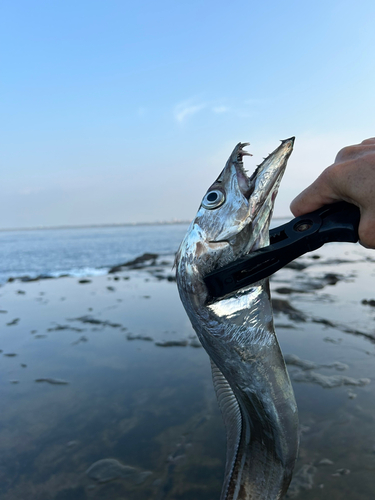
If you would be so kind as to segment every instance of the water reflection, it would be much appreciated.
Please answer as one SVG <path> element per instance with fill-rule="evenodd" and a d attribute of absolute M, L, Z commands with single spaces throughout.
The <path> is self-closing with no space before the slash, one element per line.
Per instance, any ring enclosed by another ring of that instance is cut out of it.
<path fill-rule="evenodd" d="M 26 294 L 18 294 L 19 284 L 13 283 L 1 288 L 1 312 L 0 363 L 0 496 L 1 500 L 101 499 L 128 498 L 134 500 L 215 500 L 220 496 L 225 456 L 225 434 L 212 386 L 208 360 L 204 350 L 192 346 L 193 333 L 177 296 L 175 284 L 139 273 L 128 280 L 109 280 L 105 275 L 83 285 L 70 278 L 21 285 Z M 338 375 L 355 379 L 370 378 L 370 384 L 359 386 L 341 386 L 327 389 L 313 382 L 293 382 L 301 420 L 301 448 L 294 481 L 289 493 L 289 498 L 370 500 L 375 486 L 374 392 L 375 348 L 369 338 L 342 331 L 342 325 L 365 332 L 373 331 L 374 310 L 360 300 L 373 298 L 366 255 L 351 253 L 348 263 L 337 264 L 336 271 L 345 277 L 333 285 L 303 293 L 274 294 L 301 313 L 299 322 L 282 312 L 276 313 L 277 330 L 283 352 L 311 362 L 310 372 L 329 377 Z M 294 280 L 314 280 L 325 273 L 324 260 L 331 258 L 330 251 L 303 271 L 285 269 L 273 280 L 273 288 L 291 284 L 291 272 Z M 291 379 L 297 381 L 302 366 L 289 364 Z M 54 385 L 51 380 L 68 382 Z M 93 322 L 78 319 L 91 317 Z M 315 322 L 318 317 L 326 322 Z"/>

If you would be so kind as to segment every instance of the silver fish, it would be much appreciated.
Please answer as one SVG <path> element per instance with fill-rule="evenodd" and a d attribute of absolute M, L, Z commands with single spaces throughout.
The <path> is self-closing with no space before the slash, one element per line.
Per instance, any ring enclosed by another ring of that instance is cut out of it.
<path fill-rule="evenodd" d="M 250 154 L 243 149 L 248 143 L 238 143 L 222 172 L 206 193 L 196 216 L 189 228 L 176 256 L 177 281 L 180 297 L 192 324 L 211 361 L 213 382 L 227 432 L 227 449 L 225 474 L 220 500 L 275 500 L 283 497 L 289 486 L 298 450 L 298 415 L 294 394 L 274 329 L 268 278 L 214 301 L 208 294 L 203 278 L 206 274 L 243 256 L 269 243 L 269 225 L 278 188 L 294 144 L 294 137 L 285 141 L 259 165 L 252 176 L 248 177 L 243 166 L 243 157 Z"/>

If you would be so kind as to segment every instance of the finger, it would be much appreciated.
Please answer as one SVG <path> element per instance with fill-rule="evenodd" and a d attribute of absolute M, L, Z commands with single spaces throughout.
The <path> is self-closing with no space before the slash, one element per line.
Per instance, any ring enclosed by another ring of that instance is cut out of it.
<path fill-rule="evenodd" d="M 331 204 L 340 200 L 340 196 L 336 193 L 331 184 L 330 173 L 327 168 L 314 182 L 303 191 L 291 202 L 290 209 L 294 216 L 299 216 L 313 211 L 327 204 Z"/>
<path fill-rule="evenodd" d="M 370 138 L 363 141 L 362 142 L 361 144 L 364 145 L 375 145 L 375 137 L 371 138 Z"/>
<path fill-rule="evenodd" d="M 359 238 L 361 245 L 367 248 L 371 248 L 375 249 L 375 213 L 371 211 L 367 210 L 362 210 L 359 227 Z"/>
<path fill-rule="evenodd" d="M 375 142 L 375 138 L 370 138 L 362 141 L 362 143 L 344 147 L 337 154 L 335 159 L 335 163 L 344 162 L 358 158 L 363 155 L 365 155 L 374 151 Z"/>

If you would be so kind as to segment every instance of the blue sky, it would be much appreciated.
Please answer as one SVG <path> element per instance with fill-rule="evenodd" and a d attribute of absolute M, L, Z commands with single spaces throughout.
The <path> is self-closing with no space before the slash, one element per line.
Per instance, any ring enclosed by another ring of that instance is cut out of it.
<path fill-rule="evenodd" d="M 296 136 L 295 148 L 280 190 L 275 215 L 288 215 L 290 200 L 331 163 L 340 148 L 375 135 L 375 1 L 231 1 L 127 1 L 101 0 L 12 1 L 4 0 L 0 11 L 1 177 L 0 228 L 153 221 L 192 218 L 204 193 L 221 169 L 236 143 L 248 141 L 254 158 L 246 160 L 249 171 L 284 138 Z"/>

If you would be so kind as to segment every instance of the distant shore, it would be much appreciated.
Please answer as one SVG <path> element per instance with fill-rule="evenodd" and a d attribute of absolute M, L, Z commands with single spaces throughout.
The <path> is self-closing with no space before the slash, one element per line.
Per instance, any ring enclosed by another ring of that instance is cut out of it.
<path fill-rule="evenodd" d="M 171 221 L 165 221 L 145 222 L 123 223 L 96 224 L 74 225 L 47 226 L 24 227 L 18 228 L 0 228 L 0 232 L 23 231 L 51 230 L 76 229 L 87 229 L 100 228 L 127 227 L 150 226 L 185 224 L 190 224 L 191 221 L 177 220 Z"/>
<path fill-rule="evenodd" d="M 0 232 L 32 231 L 43 230 L 83 229 L 103 228 L 124 227 L 152 226 L 173 225 L 187 225 L 191 223 L 191 220 L 173 220 L 169 221 L 140 222 L 117 223 L 113 223 L 73 225 L 40 226 L 31 227 L 9 228 L 0 228 Z M 277 216 L 273 217 L 273 220 L 288 220 L 292 217 L 289 215 L 287 216 Z"/>

